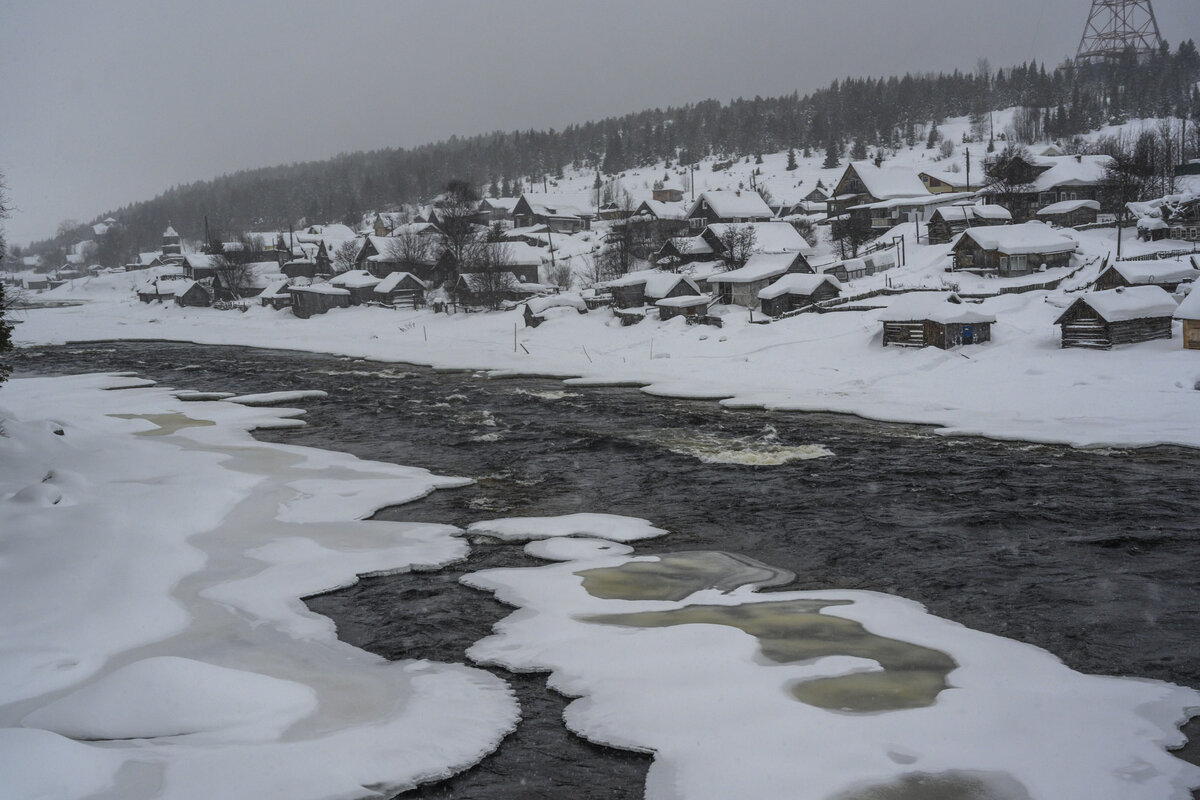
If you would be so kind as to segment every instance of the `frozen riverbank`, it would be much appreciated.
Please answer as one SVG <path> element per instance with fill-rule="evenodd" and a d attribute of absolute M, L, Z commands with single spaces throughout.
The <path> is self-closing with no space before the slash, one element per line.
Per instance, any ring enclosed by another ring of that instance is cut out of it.
<path fill-rule="evenodd" d="M 452 526 L 359 521 L 384 505 L 411 500 L 464 481 L 310 448 L 256 443 L 251 429 L 293 424 L 297 410 L 254 408 L 227 402 L 182 402 L 167 391 L 121 376 L 13 380 L 0 390 L 0 722 L 0 779 L 6 796 L 67 798 L 109 794 L 122 797 L 332 798 L 396 791 L 464 769 L 495 748 L 517 722 L 517 705 L 503 680 L 459 664 L 385 660 L 338 641 L 333 623 L 307 610 L 299 597 L 356 582 L 357 576 L 436 567 L 463 557 L 468 549 Z"/>
<path fill-rule="evenodd" d="M 948 350 L 881 347 L 880 311 L 803 315 L 769 325 L 752 325 L 745 309 L 728 309 L 722 329 L 650 320 L 625 328 L 605 309 L 582 315 L 563 308 L 537 329 L 525 328 L 519 311 L 452 315 L 358 307 L 300 321 L 288 312 L 255 307 L 244 313 L 140 304 L 132 294 L 135 273 L 76 281 L 46 295 L 88 301 L 76 307 L 28 309 L 14 335 L 19 346 L 113 339 L 150 339 L 297 349 L 453 369 L 560 376 L 580 385 L 635 384 L 656 395 L 716 399 L 730 406 L 849 413 L 876 420 L 928 424 L 945 433 L 1092 447 L 1176 444 L 1200 448 L 1200 357 L 1181 348 L 1179 337 L 1105 351 L 1060 350 L 1055 319 L 1074 296 L 1064 292 L 1095 278 L 1101 256 L 1114 248 L 1111 230 L 1079 234 L 1083 256 L 1097 261 L 1059 290 L 1006 295 L 985 301 L 981 309 L 998 317 L 990 344 Z M 942 285 L 946 247 L 911 246 L 910 263 L 887 276 L 904 285 Z M 975 279 L 979 286 L 962 286 L 963 291 L 987 289 L 998 282 Z M 856 291 L 882 284 L 883 274 L 863 281 Z"/>

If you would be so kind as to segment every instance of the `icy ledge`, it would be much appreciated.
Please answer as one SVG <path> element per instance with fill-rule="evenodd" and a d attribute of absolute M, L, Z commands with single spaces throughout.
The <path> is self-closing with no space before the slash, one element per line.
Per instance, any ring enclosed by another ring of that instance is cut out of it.
<path fill-rule="evenodd" d="M 488 570 L 467 575 L 462 580 L 519 609 L 467 652 L 474 661 L 519 671 L 550 670 L 549 685 L 574 699 L 563 712 L 568 727 L 587 740 L 654 754 L 644 796 L 650 800 L 727 800 L 734 797 L 869 800 L 888 798 L 970 797 L 979 800 L 1190 800 L 1190 788 L 1200 786 L 1200 770 L 1166 751 L 1184 740 L 1177 726 L 1200 709 L 1200 692 L 1162 682 L 1084 675 L 1071 670 L 1046 651 L 930 616 L 918 603 L 883 594 L 857 591 L 757 592 L 773 570 L 752 560 L 721 553 L 684 553 L 638 557 L 603 555 L 594 548 L 579 547 L 576 560 L 534 568 Z"/>
<path fill-rule="evenodd" d="M 506 683 L 486 672 L 461 665 L 387 661 L 338 641 L 332 621 L 308 611 L 300 597 L 356 582 L 358 575 L 434 567 L 464 557 L 468 548 L 451 526 L 356 521 L 377 509 L 464 482 L 419 470 L 359 460 L 344 454 L 255 442 L 247 431 L 284 422 L 294 411 L 173 397 L 170 389 L 151 388 L 124 376 L 92 376 L 11 380 L 0 392 L 0 720 L 0 794 L 6 797 L 241 798 L 286 797 L 293 800 L 384 796 L 465 769 L 493 750 L 518 719 L 517 705 Z"/>

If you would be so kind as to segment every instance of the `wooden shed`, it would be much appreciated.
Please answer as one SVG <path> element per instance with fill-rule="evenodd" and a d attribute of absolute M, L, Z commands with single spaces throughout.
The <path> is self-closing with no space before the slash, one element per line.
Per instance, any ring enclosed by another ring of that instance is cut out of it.
<path fill-rule="evenodd" d="M 1200 350 L 1200 290 L 1194 286 L 1192 290 L 1183 300 L 1174 314 L 1174 318 L 1182 322 L 1183 345 L 1184 349 Z"/>
<path fill-rule="evenodd" d="M 1109 349 L 1117 345 L 1172 338 L 1172 317 L 1178 310 L 1177 304 L 1166 291 L 1157 286 L 1139 286 L 1131 288 L 1120 288 L 1083 294 L 1053 323 L 1061 326 L 1062 348 L 1075 347 Z"/>
<path fill-rule="evenodd" d="M 1063 227 L 1075 227 L 1096 223 L 1100 209 L 1100 204 L 1097 200 L 1083 199 L 1063 201 L 1051 204 L 1039 210 L 1036 215 L 1037 219 Z"/>
<path fill-rule="evenodd" d="M 979 344 L 990 341 L 990 328 L 996 321 L 995 316 L 978 311 L 978 306 L 965 303 L 954 294 L 947 296 L 940 293 L 915 293 L 898 297 L 880 317 L 883 327 L 883 346 L 892 345 L 919 347 L 932 346 L 945 349 L 961 345 Z"/>
<path fill-rule="evenodd" d="M 426 283 L 410 273 L 406 272 L 392 272 L 373 288 L 374 300 L 391 305 L 418 308 L 424 305 L 424 295 L 428 288 Z"/>
<path fill-rule="evenodd" d="M 381 283 L 382 279 L 375 276 L 365 270 L 349 270 L 333 277 L 329 282 L 329 285 L 347 290 L 349 295 L 351 305 L 360 305 L 375 300 L 374 289 Z"/>
<path fill-rule="evenodd" d="M 1001 205 L 955 205 L 935 208 L 928 221 L 927 232 L 929 244 L 945 244 L 950 242 L 957 236 L 969 228 L 1011 224 L 1013 215 Z"/>
<path fill-rule="evenodd" d="M 209 307 L 212 303 L 212 293 L 202 284 L 192 280 L 189 285 L 175 287 L 174 300 L 176 304 L 182 307 Z"/>
<path fill-rule="evenodd" d="M 620 309 L 641 307 L 667 298 L 681 296 L 695 296 L 701 294 L 698 285 L 689 278 L 678 274 L 649 270 L 629 273 L 604 285 L 612 294 L 614 307 Z"/>
<path fill-rule="evenodd" d="M 1200 270 L 1193 268 L 1190 262 L 1175 260 L 1154 260 L 1150 261 L 1115 261 L 1102 271 L 1095 283 L 1095 290 L 1107 290 L 1116 288 L 1149 285 L 1158 286 L 1169 292 L 1174 292 L 1181 283 L 1195 280 L 1200 277 Z"/>
<path fill-rule="evenodd" d="M 659 310 L 659 320 L 669 320 L 678 316 L 697 317 L 704 315 L 712 298 L 705 295 L 680 295 L 673 297 L 661 299 L 654 303 Z"/>
<path fill-rule="evenodd" d="M 289 284 L 287 280 L 281 280 L 271 284 L 262 291 L 258 296 L 262 306 L 280 310 L 284 308 L 290 308 L 292 304 L 292 297 L 289 291 Z"/>
<path fill-rule="evenodd" d="M 834 275 L 791 273 L 783 276 L 757 294 L 764 314 L 777 317 L 787 312 L 838 296 L 842 290 L 842 284 Z"/>
<path fill-rule="evenodd" d="M 307 286 L 292 286 L 288 289 L 292 300 L 291 307 L 294 315 L 299 318 L 306 319 L 317 314 L 323 314 L 333 308 L 347 308 L 351 305 L 349 290 L 324 283 Z"/>

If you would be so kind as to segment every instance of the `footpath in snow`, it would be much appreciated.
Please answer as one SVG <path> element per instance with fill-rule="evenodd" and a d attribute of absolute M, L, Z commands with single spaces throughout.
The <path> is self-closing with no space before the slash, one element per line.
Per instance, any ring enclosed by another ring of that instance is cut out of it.
<path fill-rule="evenodd" d="M 365 520 L 374 510 L 465 482 L 415 469 L 358 460 L 345 454 L 257 442 L 248 433 L 254 428 L 298 424 L 296 409 L 260 408 L 219 401 L 185 400 L 126 376 L 11 379 L 0 393 L 0 797 L 287 798 L 291 800 L 383 796 L 465 769 L 493 750 L 518 721 L 517 704 L 505 682 L 478 668 L 421 661 L 390 662 L 338 641 L 332 621 L 308 611 L 301 597 L 354 583 L 358 576 L 436 567 L 464 557 L 468 549 L 455 527 Z"/>

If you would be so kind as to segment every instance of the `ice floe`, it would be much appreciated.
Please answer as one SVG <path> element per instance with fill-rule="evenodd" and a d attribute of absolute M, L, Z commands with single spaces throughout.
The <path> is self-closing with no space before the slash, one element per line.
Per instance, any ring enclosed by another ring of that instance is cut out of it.
<path fill-rule="evenodd" d="M 468 533 L 485 535 L 505 541 L 516 542 L 555 537 L 584 536 L 619 542 L 627 542 L 665 535 L 667 531 L 654 527 L 648 520 L 605 513 L 578 513 L 568 515 L 545 517 L 514 517 L 474 522 L 468 528 Z"/>

